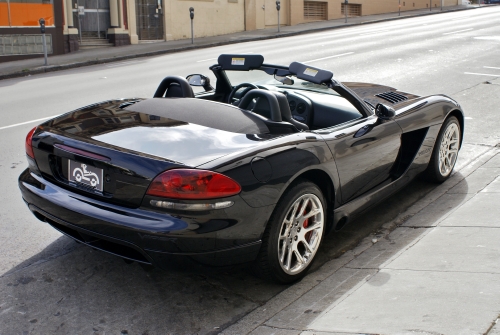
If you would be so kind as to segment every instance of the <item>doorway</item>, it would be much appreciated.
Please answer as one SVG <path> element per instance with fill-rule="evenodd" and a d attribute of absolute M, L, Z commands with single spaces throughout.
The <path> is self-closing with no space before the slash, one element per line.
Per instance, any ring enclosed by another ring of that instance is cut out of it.
<path fill-rule="evenodd" d="M 139 40 L 164 40 L 163 11 L 161 3 L 161 0 L 136 0 L 137 35 Z"/>

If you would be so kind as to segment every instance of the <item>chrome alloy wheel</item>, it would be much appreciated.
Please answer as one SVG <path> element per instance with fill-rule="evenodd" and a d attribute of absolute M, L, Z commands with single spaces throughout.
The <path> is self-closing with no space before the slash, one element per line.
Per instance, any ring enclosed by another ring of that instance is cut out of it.
<path fill-rule="evenodd" d="M 457 158 L 460 142 L 460 132 L 458 127 L 456 123 L 449 123 L 442 137 L 439 152 L 439 170 L 442 176 L 446 176 L 450 174 L 455 164 Z"/>
<path fill-rule="evenodd" d="M 278 244 L 278 251 L 279 263 L 283 271 L 290 275 L 298 274 L 307 268 L 314 257 L 319 247 L 323 232 L 325 219 L 323 206 L 319 198 L 313 194 L 304 194 L 297 199 L 289 208 L 281 225 Z"/>

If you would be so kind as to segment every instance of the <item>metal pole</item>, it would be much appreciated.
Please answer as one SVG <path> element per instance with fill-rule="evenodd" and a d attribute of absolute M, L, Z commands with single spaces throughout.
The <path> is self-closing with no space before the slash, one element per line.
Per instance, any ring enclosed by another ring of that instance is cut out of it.
<path fill-rule="evenodd" d="M 97 24 L 98 34 L 98 38 L 100 38 L 100 31 L 99 16 L 99 0 L 95 1 L 97 2 Z"/>
<path fill-rule="evenodd" d="M 43 38 L 43 42 L 44 58 L 44 65 L 47 66 L 48 66 L 47 56 L 47 52 L 46 39 L 45 33 L 42 34 Z"/>
<path fill-rule="evenodd" d="M 401 12 L 401 0 L 399 0 L 399 11 L 398 16 L 400 16 Z"/>
<path fill-rule="evenodd" d="M 432 0 L 430 0 L 430 12 L 432 9 Z"/>
<path fill-rule="evenodd" d="M 347 13 L 348 7 L 347 9 L 348 5 L 347 7 L 347 0 L 344 4 L 345 16 L 345 23 L 347 23 Z"/>
<path fill-rule="evenodd" d="M 194 44 L 194 29 L 193 25 L 194 13 L 194 7 L 190 7 L 189 10 L 191 22 L 191 44 Z"/>
<path fill-rule="evenodd" d="M 80 16 L 78 12 L 77 11 L 78 15 L 79 31 L 80 43 L 82 43 L 82 36 L 81 21 Z"/>
<path fill-rule="evenodd" d="M 280 32 L 280 12 L 278 9 L 278 32 Z"/>
<path fill-rule="evenodd" d="M 194 44 L 194 32 L 193 23 L 193 19 L 191 19 L 191 44 Z"/>

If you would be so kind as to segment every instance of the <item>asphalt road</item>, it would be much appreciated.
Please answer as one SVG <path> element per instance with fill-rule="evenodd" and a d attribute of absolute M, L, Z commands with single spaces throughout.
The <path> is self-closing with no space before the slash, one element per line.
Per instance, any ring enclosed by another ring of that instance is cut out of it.
<path fill-rule="evenodd" d="M 17 188 L 17 177 L 26 165 L 24 146 L 25 135 L 36 123 L 31 121 L 50 117 L 95 102 L 112 98 L 151 96 L 165 75 L 211 74 L 208 68 L 220 53 L 261 53 L 268 63 L 288 64 L 295 60 L 332 70 L 338 80 L 380 83 L 421 95 L 440 93 L 449 95 L 461 103 L 467 114 L 465 142 L 459 162 L 462 166 L 489 147 L 500 143 L 497 100 L 500 95 L 500 7 L 479 9 L 368 25 L 280 39 L 246 43 L 88 67 L 23 78 L 0 81 L 0 140 L 4 144 L 0 161 L 0 278 L 0 334 L 79 333 L 114 334 L 201 333 L 218 332 L 283 290 L 283 286 L 272 285 L 251 276 L 244 267 L 222 269 L 202 268 L 145 271 L 137 264 L 127 265 L 120 259 L 80 246 L 34 218 L 23 203 Z M 372 233 L 376 239 L 378 227 L 394 218 L 433 189 L 434 185 L 416 181 L 404 190 L 354 222 L 341 233 L 328 236 L 315 264 L 316 268 L 354 246 L 364 237 Z"/>

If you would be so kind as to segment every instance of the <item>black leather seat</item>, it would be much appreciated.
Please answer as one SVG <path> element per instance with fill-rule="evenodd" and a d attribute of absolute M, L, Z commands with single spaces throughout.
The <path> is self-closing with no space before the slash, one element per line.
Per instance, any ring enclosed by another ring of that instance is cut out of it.
<path fill-rule="evenodd" d="M 310 128 L 305 124 L 293 119 L 287 98 L 283 93 L 270 91 L 261 89 L 256 89 L 248 92 L 239 102 L 239 107 L 246 110 L 250 105 L 253 99 L 257 99 L 257 101 L 253 107 L 252 112 L 263 116 L 270 120 L 277 122 L 285 121 L 294 126 L 298 131 L 306 131 Z"/>
<path fill-rule="evenodd" d="M 178 76 L 166 76 L 162 81 L 158 87 L 154 95 L 154 98 L 159 98 L 163 97 L 168 98 L 173 97 L 190 98 L 194 98 L 194 94 L 192 89 L 188 82 L 185 78 Z"/>
<path fill-rule="evenodd" d="M 309 130 L 309 127 L 305 124 L 298 121 L 293 118 L 292 115 L 287 98 L 286 97 L 283 93 L 277 92 L 272 92 L 276 97 L 277 98 L 281 114 L 282 120 L 290 123 L 294 125 L 297 129 L 305 131 Z"/>

